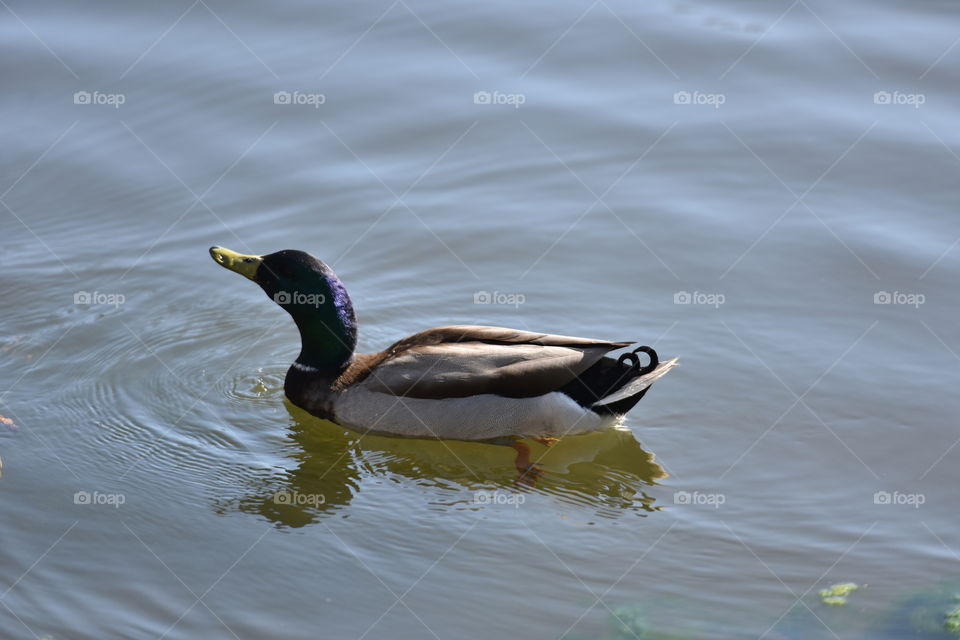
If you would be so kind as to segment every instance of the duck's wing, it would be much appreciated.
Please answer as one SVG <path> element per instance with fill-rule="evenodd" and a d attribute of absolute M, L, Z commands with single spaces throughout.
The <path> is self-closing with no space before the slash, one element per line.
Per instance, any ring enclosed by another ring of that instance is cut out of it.
<path fill-rule="evenodd" d="M 368 370 L 362 384 L 371 391 L 407 397 L 438 399 L 486 394 L 495 394 L 513 397 L 528 397 L 542 395 L 559 389 L 601 359 L 607 352 L 627 346 L 632 342 L 614 342 L 523 331 L 499 327 L 456 325 L 427 330 L 400 341 L 386 350 Z"/>

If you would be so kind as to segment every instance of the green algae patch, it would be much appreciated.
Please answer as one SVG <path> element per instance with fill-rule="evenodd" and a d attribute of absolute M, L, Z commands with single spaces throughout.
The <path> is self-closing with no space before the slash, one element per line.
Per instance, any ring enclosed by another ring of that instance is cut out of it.
<path fill-rule="evenodd" d="M 955 634 L 960 634 L 960 606 L 958 606 L 946 614 L 943 626 L 946 631 Z"/>
<path fill-rule="evenodd" d="M 852 583 L 840 583 L 834 585 L 827 589 L 820 590 L 819 594 L 823 603 L 832 606 L 841 606 L 846 604 L 848 595 L 859 588 L 859 585 Z"/>
<path fill-rule="evenodd" d="M 611 613 L 612 621 L 617 630 L 618 637 L 629 638 L 638 638 L 643 639 L 647 637 L 646 631 L 647 627 L 647 618 L 645 608 L 640 606 L 619 606 L 611 609 Z"/>
<path fill-rule="evenodd" d="M 910 593 L 898 602 L 892 604 L 886 625 L 883 627 L 884 637 L 898 638 L 902 637 L 928 640 L 946 640 L 950 638 L 960 638 L 960 586 L 954 579 L 939 586 L 922 589 Z"/>

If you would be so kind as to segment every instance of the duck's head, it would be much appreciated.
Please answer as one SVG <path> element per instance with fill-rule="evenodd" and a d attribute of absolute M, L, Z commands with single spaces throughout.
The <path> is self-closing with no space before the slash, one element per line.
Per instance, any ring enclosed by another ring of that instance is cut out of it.
<path fill-rule="evenodd" d="M 351 359 L 356 343 L 356 319 L 352 304 L 344 286 L 330 267 L 323 262 L 304 252 L 296 250 L 285 250 L 260 256 L 241 254 L 222 247 L 210 247 L 210 255 L 218 264 L 247 278 L 259 285 L 272 300 L 291 315 L 300 330 L 303 349 L 297 359 L 298 364 L 324 371 L 339 371 Z"/>

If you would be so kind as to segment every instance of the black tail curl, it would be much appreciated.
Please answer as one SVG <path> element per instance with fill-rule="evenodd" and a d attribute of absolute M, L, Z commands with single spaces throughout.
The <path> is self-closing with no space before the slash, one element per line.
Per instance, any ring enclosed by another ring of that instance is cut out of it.
<path fill-rule="evenodd" d="M 657 353 L 652 347 L 646 346 L 641 346 L 632 351 L 621 355 L 618 359 L 618 365 L 622 365 L 626 361 L 630 361 L 630 369 L 631 373 L 635 371 L 637 375 L 644 375 L 655 370 L 659 363 L 659 359 Z M 649 357 L 650 361 L 645 367 L 640 368 L 640 358 L 636 353 L 643 352 Z"/>
<path fill-rule="evenodd" d="M 597 401 L 609 396 L 640 376 L 653 372 L 660 363 L 656 351 L 648 346 L 641 346 L 629 353 L 625 353 L 615 360 L 611 357 L 605 357 L 558 390 L 583 407 L 588 408 L 601 415 L 621 415 L 627 412 L 644 396 L 648 389 L 645 388 L 632 396 L 609 404 L 605 404 L 598 407 L 594 406 Z M 640 353 L 646 354 L 649 361 L 646 366 L 642 366 Z"/>

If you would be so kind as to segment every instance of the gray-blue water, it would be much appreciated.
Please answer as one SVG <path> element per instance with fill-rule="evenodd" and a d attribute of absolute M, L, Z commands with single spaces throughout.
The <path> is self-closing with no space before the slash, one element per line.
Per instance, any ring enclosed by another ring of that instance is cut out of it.
<path fill-rule="evenodd" d="M 0 627 L 3 638 L 635 638 L 939 638 L 960 574 L 957 280 L 960 264 L 957 6 L 949 2 L 485 2 L 230 3 L 211 0 L 143 5 L 5 0 L 0 5 L 2 321 L 0 325 Z M 533 447 L 547 473 L 535 488 L 516 490 L 510 448 L 362 436 L 310 417 L 283 401 L 282 378 L 299 345 L 291 321 L 252 285 L 212 263 L 205 249 L 214 243 L 253 254 L 298 247 L 333 264 L 357 305 L 362 350 L 377 350 L 408 333 L 446 323 L 478 323 L 650 344 L 682 365 L 656 384 L 619 430 Z M 843 606 L 827 606 L 816 592 L 840 581 L 862 585 Z"/>

